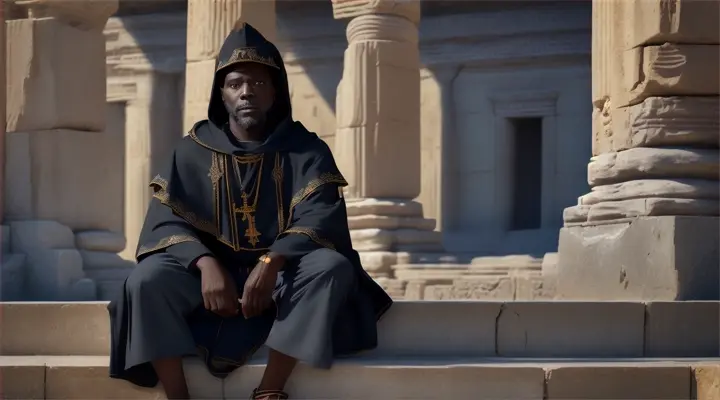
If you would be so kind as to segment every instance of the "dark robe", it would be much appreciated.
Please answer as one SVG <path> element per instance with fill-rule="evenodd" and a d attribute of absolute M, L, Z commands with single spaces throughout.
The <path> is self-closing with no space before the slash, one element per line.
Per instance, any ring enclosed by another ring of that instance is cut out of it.
<path fill-rule="evenodd" d="M 282 59 L 276 47 L 248 24 L 241 24 L 228 36 L 219 54 L 207 120 L 198 122 L 176 148 L 167 169 L 150 181 L 154 194 L 141 234 L 137 251 L 138 269 L 147 257 L 164 252 L 192 271 L 195 260 L 205 255 L 213 255 L 223 266 L 231 269 L 240 286 L 261 255 L 272 252 L 285 256 L 287 265 L 295 265 L 305 256 L 319 249 L 331 249 L 348 259 L 356 274 L 357 288 L 347 297 L 333 325 L 332 346 L 335 356 L 373 349 L 377 344 L 376 322 L 392 304 L 390 297 L 365 272 L 351 243 L 342 188 L 348 184 L 339 171 L 329 148 L 317 135 L 308 131 L 301 123 L 292 120 L 287 78 Z M 227 129 L 228 115 L 218 91 L 226 68 L 238 62 L 258 62 L 271 69 L 276 93 L 275 103 L 268 114 L 269 134 L 263 143 L 238 142 Z M 276 318 L 276 310 L 269 310 L 261 316 L 247 320 L 241 317 L 221 318 L 200 307 L 188 320 L 196 343 L 211 373 L 221 377 L 243 364 L 266 339 Z M 155 386 L 158 380 L 149 362 L 126 369 L 129 328 L 132 320 L 127 292 L 124 297 L 111 302 L 108 307 L 111 318 L 111 377 L 128 380 L 142 386 Z"/>

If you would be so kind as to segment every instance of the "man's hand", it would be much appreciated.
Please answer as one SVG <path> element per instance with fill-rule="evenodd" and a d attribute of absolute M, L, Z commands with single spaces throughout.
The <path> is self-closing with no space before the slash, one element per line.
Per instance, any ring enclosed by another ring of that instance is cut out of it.
<path fill-rule="evenodd" d="M 245 318 L 250 318 L 259 315 L 269 307 L 272 301 L 272 294 L 276 284 L 278 274 L 285 262 L 283 258 L 279 256 L 269 256 L 267 255 L 262 257 L 250 274 L 245 284 L 242 300 L 242 312 Z"/>
<path fill-rule="evenodd" d="M 230 317 L 238 314 L 239 310 L 237 301 L 238 297 L 236 285 L 229 273 L 212 257 L 202 257 L 196 263 L 197 268 L 201 271 L 201 280 L 202 294 L 205 308 L 223 317 Z"/>

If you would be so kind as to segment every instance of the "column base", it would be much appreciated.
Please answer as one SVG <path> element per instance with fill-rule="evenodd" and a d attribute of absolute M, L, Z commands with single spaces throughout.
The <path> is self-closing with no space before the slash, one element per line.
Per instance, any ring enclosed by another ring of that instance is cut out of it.
<path fill-rule="evenodd" d="M 662 216 L 658 217 L 640 217 L 627 221 L 590 226 L 574 226 L 561 228 L 559 240 L 557 275 L 544 277 L 556 281 L 556 299 L 577 300 L 720 300 L 720 294 L 719 217 L 679 216 Z"/>
<path fill-rule="evenodd" d="M 393 199 L 367 199 L 351 199 L 347 201 L 348 220 L 353 246 L 360 254 L 363 265 L 370 275 L 376 278 L 392 276 L 391 266 L 407 262 L 414 253 L 443 253 L 442 234 L 434 230 L 436 224 L 435 220 L 423 218 L 422 204 L 411 200 Z"/>

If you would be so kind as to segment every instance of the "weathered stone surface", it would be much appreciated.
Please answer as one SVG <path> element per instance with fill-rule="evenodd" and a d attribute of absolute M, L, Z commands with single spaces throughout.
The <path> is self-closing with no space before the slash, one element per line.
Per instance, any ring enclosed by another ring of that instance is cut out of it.
<path fill-rule="evenodd" d="M 397 253 L 384 251 L 362 251 L 364 252 L 359 252 L 361 263 L 363 267 L 368 273 L 376 275 L 388 276 L 391 273 L 390 266 L 397 264 L 398 257 Z"/>
<path fill-rule="evenodd" d="M 421 10 L 420 1 L 414 0 L 407 1 L 399 0 L 332 0 L 334 17 L 338 19 L 354 18 L 359 16 L 373 14 L 383 14 L 400 16 L 408 19 L 416 24 L 420 21 Z"/>
<path fill-rule="evenodd" d="M 366 215 L 362 215 L 358 216 L 353 216 L 348 218 L 349 229 L 407 229 L 430 230 L 435 229 L 435 220 L 423 218 L 402 217 L 392 216 Z"/>
<path fill-rule="evenodd" d="M 609 302 L 605 303 L 576 302 L 568 303 L 524 302 L 509 302 L 502 305 L 502 310 L 497 319 L 497 355 L 505 357 L 639 357 L 643 356 L 644 326 L 644 305 L 640 303 Z"/>
<path fill-rule="evenodd" d="M 622 23 L 628 27 L 624 49 L 645 45 L 657 45 L 669 42 L 669 43 L 720 44 L 720 28 L 717 17 L 720 12 L 720 3 L 713 1 L 679 0 L 664 1 L 627 0 L 622 3 L 625 10 Z"/>
<path fill-rule="evenodd" d="M 16 221 L 10 223 L 11 231 L 11 250 L 15 253 L 31 253 L 38 248 L 47 249 L 70 249 L 74 248 L 74 234 L 70 228 L 55 221 L 49 220 L 36 220 L 34 221 Z"/>
<path fill-rule="evenodd" d="M 0 398 L 8 400 L 43 399 L 45 398 L 44 384 L 45 376 L 45 366 L 29 363 L 26 365 L 13 359 L 4 359 L 0 356 L 0 376 L 2 376 L 2 385 L 0 385 Z"/>
<path fill-rule="evenodd" d="M 514 300 L 519 301 L 552 300 L 555 294 L 555 279 L 549 279 L 543 276 L 544 277 L 514 277 L 513 279 L 515 283 L 515 293 Z"/>
<path fill-rule="evenodd" d="M 636 218 L 627 222 L 593 226 L 564 227 L 560 230 L 557 293 L 556 299 L 605 300 L 699 300 L 720 299 L 720 293 L 717 283 L 720 278 L 718 268 L 720 261 L 717 244 L 720 240 L 718 229 L 720 221 L 717 217 L 696 217 L 666 216 Z"/>
<path fill-rule="evenodd" d="M 418 32 L 417 26 L 403 18 L 383 14 L 379 15 L 365 15 L 352 19 L 347 27 L 348 47 L 345 52 L 343 76 L 338 88 L 336 101 L 337 131 L 334 146 L 338 166 L 349 183 L 346 192 L 347 198 L 382 198 L 410 200 L 416 198 L 420 192 L 420 86 Z M 396 151 L 402 147 L 402 154 Z"/>
<path fill-rule="evenodd" d="M 614 99 L 608 99 L 603 102 L 601 107 L 596 107 L 593 112 L 593 155 L 639 147 L 680 146 L 689 147 L 717 147 L 720 143 L 720 138 L 717 133 L 720 128 L 720 98 L 716 96 L 701 97 L 689 96 L 677 96 L 681 93 L 667 93 L 673 97 L 650 97 L 637 104 L 627 107 L 619 107 Z"/>
<path fill-rule="evenodd" d="M 107 357 L 85 356 L 83 357 L 62 357 L 47 359 L 46 367 L 45 393 L 47 399 L 113 399 L 122 400 L 127 399 L 158 400 L 165 399 L 161 388 L 143 388 L 118 380 L 108 378 Z M 185 363 L 184 367 L 190 377 L 188 381 L 188 388 L 192 398 L 209 399 L 223 398 L 222 381 L 211 376 L 196 359 Z"/>
<path fill-rule="evenodd" d="M 20 132 L 9 133 L 8 154 L 13 154 L 7 181 L 5 189 L 11 197 L 12 219 L 18 218 L 57 221 L 75 230 L 100 229 L 119 231 L 123 229 L 124 152 L 117 149 L 124 148 L 124 136 L 106 132 L 95 132 L 64 130 Z M 63 247 L 74 247 L 74 243 Z"/>
<path fill-rule="evenodd" d="M 60 128 L 102 132 L 105 128 L 105 39 L 100 30 L 82 30 L 50 18 L 14 20 L 7 22 L 7 118 L 7 131 L 43 130 Z"/>
<path fill-rule="evenodd" d="M 429 356 L 493 356 L 495 352 L 495 319 L 500 311 L 501 303 L 479 302 L 455 303 L 452 308 L 445 304 L 437 302 L 407 302 L 396 309 L 392 307 L 379 323 L 379 346 L 371 353 L 390 357 L 413 356 L 418 354 L 418 349 L 422 349 L 422 355 Z M 442 320 L 446 322 L 442 330 L 442 338 L 436 334 L 440 332 L 427 328 L 427 321 Z M 462 316 L 473 316 L 468 319 Z"/>
<path fill-rule="evenodd" d="M 627 104 L 620 102 L 618 106 L 638 104 L 650 96 L 717 96 L 720 92 L 720 74 L 716 74 L 720 67 L 720 58 L 715 56 L 720 53 L 720 45 L 698 45 L 666 43 L 658 46 L 648 46 L 636 49 L 628 50 L 627 60 L 639 60 L 641 69 L 630 69 L 628 74 L 624 77 L 628 95 Z"/>
<path fill-rule="evenodd" d="M 474 399 L 543 400 L 544 372 L 541 364 L 506 365 L 502 364 L 468 363 L 464 361 L 423 359 L 407 360 L 351 360 L 335 363 L 332 370 L 324 371 L 299 365 L 288 383 L 287 390 L 299 399 L 349 399 L 357 400 L 394 399 L 432 399 L 441 398 Z M 225 384 L 225 393 L 234 398 L 242 398 L 250 393 L 260 378 L 265 364 L 246 366 L 228 379 Z"/>
<path fill-rule="evenodd" d="M 26 253 L 27 259 L 26 288 L 27 292 L 25 296 L 34 300 L 75 300 L 75 294 L 73 286 L 78 280 L 84 278 L 82 258 L 79 252 L 75 249 L 54 249 L 48 250 L 39 248 L 30 253 Z"/>
<path fill-rule="evenodd" d="M 647 304 L 646 309 L 645 332 L 645 357 L 720 357 L 720 304 L 716 302 L 702 302 L 684 301 L 682 302 L 652 302 Z"/>
<path fill-rule="evenodd" d="M 630 134 L 628 147 L 688 146 L 713 147 L 720 145 L 720 136 L 717 131 L 720 127 L 720 98 L 716 95 L 708 97 L 680 96 L 676 93 L 672 93 L 673 97 L 650 97 L 636 105 L 629 107 L 629 124 Z M 707 81 L 704 85 L 711 85 Z M 624 147 L 617 147 L 618 151 Z"/>
<path fill-rule="evenodd" d="M 432 230 L 426 230 L 398 229 L 394 230 L 376 229 L 358 229 L 356 230 L 351 230 L 350 233 L 354 248 L 359 251 L 402 251 L 413 246 L 424 249 L 427 251 L 439 251 L 443 249 L 441 243 L 442 237 L 440 233 Z"/>
<path fill-rule="evenodd" d="M 0 250 L 0 254 L 9 253 L 10 251 L 10 227 L 7 225 L 0 225 L 0 244 L 1 242 Z"/>
<path fill-rule="evenodd" d="M 347 201 L 347 210 L 349 218 L 358 217 L 365 215 L 383 216 L 412 217 L 421 216 L 423 212 L 422 204 L 411 200 L 404 201 L 400 200 L 390 200 L 370 198 L 362 199 L 351 199 Z"/>
<path fill-rule="evenodd" d="M 22 300 L 23 290 L 25 282 L 25 268 L 26 256 L 22 254 L 3 253 L 0 257 L 0 300 L 5 301 L 17 301 Z"/>
<path fill-rule="evenodd" d="M 184 125 L 184 132 L 188 132 L 192 128 L 194 124 L 203 119 L 207 119 L 207 110 L 210 98 L 212 83 L 215 71 L 215 59 L 187 62 L 186 69 L 185 102 Z"/>
<path fill-rule="evenodd" d="M 33 18 L 52 17 L 71 26 L 86 29 L 102 29 L 110 16 L 114 14 L 118 8 L 118 0 L 106 0 L 89 3 L 83 0 L 16 0 L 15 3 L 29 8 L 32 12 Z"/>
<path fill-rule="evenodd" d="M 588 183 L 592 186 L 612 184 L 637 179 L 676 178 L 704 179 L 717 180 L 720 176 L 720 152 L 716 149 L 670 148 L 648 148 L 640 147 L 618 152 L 605 153 L 592 158 L 588 166 Z"/>
<path fill-rule="evenodd" d="M 692 375 L 692 388 L 691 399 L 696 400 L 720 400 L 720 366 L 697 366 L 693 368 Z"/>
<path fill-rule="evenodd" d="M 550 368 L 547 373 L 547 400 L 575 400 L 580 399 L 613 400 L 668 400 L 687 399 L 690 392 L 690 368 L 686 366 L 655 366 L 643 367 L 639 365 L 617 366 L 599 366 L 593 367 L 580 367 Z"/>
<path fill-rule="evenodd" d="M 234 27 L 238 21 L 249 23 L 271 42 L 275 41 L 276 33 L 276 19 L 275 0 L 189 0 L 188 5 L 187 60 L 191 62 L 206 60 L 211 60 L 217 57 L 219 50 L 227 36 Z"/>
<path fill-rule="evenodd" d="M 4 220 L 32 219 L 33 215 L 32 188 L 32 177 L 30 141 L 29 135 L 25 134 L 5 133 L 5 150 L 4 193 Z"/>
<path fill-rule="evenodd" d="M 125 249 L 126 243 L 125 237 L 121 234 L 109 231 L 97 230 L 93 230 L 91 231 L 83 231 L 75 234 L 75 243 L 77 248 L 83 250 L 117 253 Z"/>
<path fill-rule="evenodd" d="M 515 290 L 513 279 L 509 277 L 490 277 L 482 278 L 478 277 L 476 278 L 458 279 L 447 285 L 430 285 L 425 287 L 424 300 L 514 300 Z"/>
<path fill-rule="evenodd" d="M 0 325 L 0 352 L 3 356 L 22 355 L 104 355 L 109 354 L 110 329 L 106 303 L 56 303 L 38 302 L 36 303 L 2 303 L 0 307 L 5 323 Z"/>
<path fill-rule="evenodd" d="M 715 200 L 666 198 L 641 198 L 637 199 L 604 202 L 591 205 L 582 205 L 566 208 L 563 215 L 566 226 L 585 224 L 591 225 L 630 218 L 658 216 L 715 216 L 720 215 L 720 203 Z"/>
<path fill-rule="evenodd" d="M 623 200 L 657 198 L 682 199 L 717 200 L 720 196 L 720 188 L 716 180 L 689 179 L 639 179 L 620 183 L 596 186 L 592 188 L 591 192 L 580 197 L 578 201 L 578 205 L 592 205 L 607 202 L 618 202 Z"/>

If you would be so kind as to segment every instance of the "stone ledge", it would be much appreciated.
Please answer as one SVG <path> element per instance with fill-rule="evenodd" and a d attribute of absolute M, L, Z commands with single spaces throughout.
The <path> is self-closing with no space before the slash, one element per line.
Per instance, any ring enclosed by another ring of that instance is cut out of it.
<path fill-rule="evenodd" d="M 379 357 L 415 356 L 542 357 L 690 357 L 719 357 L 720 302 L 568 302 L 398 301 L 379 323 L 379 346 L 368 355 Z M 3 324 L 0 328 L 0 355 L 109 355 L 109 322 L 105 302 L 47 303 L 18 303 L 0 303 Z"/>
<path fill-rule="evenodd" d="M 381 359 L 359 358 L 339 360 L 331 371 L 314 370 L 300 365 L 286 389 L 296 398 L 311 399 L 367 399 L 390 398 L 435 399 L 457 398 L 530 399 L 674 399 L 691 399 L 693 386 L 702 389 L 698 393 L 708 393 L 715 381 L 720 359 L 686 360 L 611 359 L 607 360 L 574 360 L 445 358 Z M 3 390 L 5 398 L 87 399 L 92 398 L 115 399 L 164 399 L 160 388 L 148 389 L 134 387 L 126 382 L 109 379 L 107 375 L 108 356 L 82 356 L 50 357 L 46 356 L 18 357 L 2 356 L 0 360 L 0 370 L 5 377 L 12 376 L 12 380 L 5 379 Z M 261 377 L 264 363 L 252 363 L 242 368 L 223 381 L 210 376 L 197 359 L 187 359 L 185 366 L 192 398 L 246 398 Z"/>

